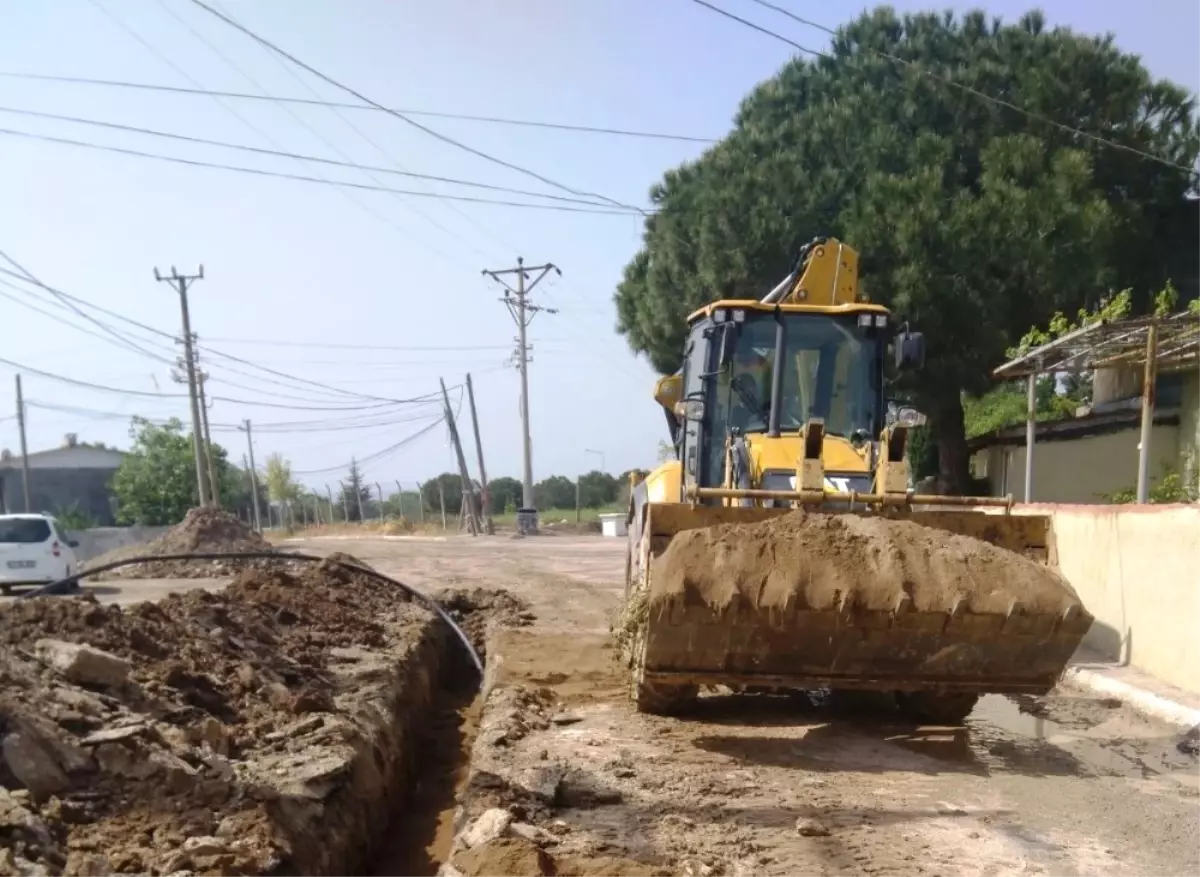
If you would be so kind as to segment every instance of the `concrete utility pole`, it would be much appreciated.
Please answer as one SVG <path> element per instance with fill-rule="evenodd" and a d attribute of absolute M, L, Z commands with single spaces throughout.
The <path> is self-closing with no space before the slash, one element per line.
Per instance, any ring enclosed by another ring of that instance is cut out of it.
<path fill-rule="evenodd" d="M 254 457 L 251 420 L 247 418 L 239 429 L 246 433 L 249 459 L 249 470 L 254 508 L 254 519 L 255 527 L 261 532 L 260 512 L 259 508 L 260 504 L 257 481 L 257 475 Z"/>
<path fill-rule="evenodd" d="M 454 417 L 450 407 L 449 399 L 444 380 L 439 379 L 443 396 L 445 417 L 449 430 L 452 443 L 455 453 L 462 485 L 462 510 L 465 517 L 468 530 L 473 536 L 478 534 L 479 530 L 475 504 L 475 493 L 470 477 Z"/>
<path fill-rule="evenodd" d="M 29 472 L 26 426 L 21 377 L 19 373 L 15 377 L 16 399 L 16 414 L 18 422 L 22 472 L 23 498 L 24 513 L 30 513 L 31 509 L 30 477 Z"/>
<path fill-rule="evenodd" d="M 180 275 L 172 265 L 170 277 L 164 277 L 155 267 L 154 274 L 156 281 L 169 283 L 179 296 L 181 309 L 183 343 L 185 354 L 185 365 L 190 401 L 198 491 L 201 506 L 209 505 L 209 495 L 204 463 L 201 433 L 201 422 L 191 326 L 187 297 L 187 292 L 190 285 L 204 277 L 202 264 L 195 275 Z"/>
<path fill-rule="evenodd" d="M 501 300 L 509 310 L 518 328 L 516 358 L 520 374 L 521 388 L 521 407 L 523 438 L 522 504 L 524 508 L 533 509 L 534 505 L 528 383 L 529 347 L 527 343 L 527 329 L 538 312 L 557 313 L 556 309 L 537 306 L 529 301 L 528 296 L 541 280 L 553 269 L 561 277 L 562 271 L 551 263 L 529 268 L 524 267 L 523 258 L 518 258 L 516 267 L 502 270 L 483 270 L 482 274 L 491 277 L 505 287 L 505 294 Z M 516 275 L 516 287 L 510 286 L 504 275 Z M 537 272 L 537 276 L 530 280 L 530 272 Z"/>
<path fill-rule="evenodd" d="M 252 503 L 253 509 L 250 518 L 250 522 L 256 531 L 262 533 L 259 505 L 259 496 L 257 486 L 257 477 L 252 464 L 248 462 L 246 455 L 243 455 L 243 465 L 249 477 L 251 489 Z"/>
<path fill-rule="evenodd" d="M 445 499 L 443 482 L 439 479 L 437 482 L 441 518 L 443 531 L 447 530 L 447 522 L 445 504 Z"/>
<path fill-rule="evenodd" d="M 208 375 L 199 369 L 197 375 L 199 387 L 199 397 L 204 443 L 205 455 L 212 504 L 217 507 L 221 506 L 219 482 L 217 475 L 217 469 L 214 462 L 214 455 L 208 416 L 209 405 L 205 391 L 205 386 Z"/>
<path fill-rule="evenodd" d="M 378 519 L 382 522 L 384 519 L 384 495 L 381 487 L 379 483 L 375 482 L 376 489 L 379 496 Z"/>
<path fill-rule="evenodd" d="M 466 386 L 473 427 L 474 437 L 480 474 L 481 493 L 480 512 L 485 530 L 488 535 L 494 535 L 495 530 L 491 514 L 490 494 L 481 441 L 479 423 L 476 408 L 471 376 L 468 372 L 466 376 Z"/>
<path fill-rule="evenodd" d="M 418 515 L 420 523 L 424 523 L 425 519 L 423 484 L 419 481 L 417 482 L 418 492 Z"/>
<path fill-rule="evenodd" d="M 335 508 L 332 496 L 332 492 L 328 483 L 326 484 L 327 492 L 327 497 L 329 504 L 330 523 L 332 524 L 336 521 Z"/>

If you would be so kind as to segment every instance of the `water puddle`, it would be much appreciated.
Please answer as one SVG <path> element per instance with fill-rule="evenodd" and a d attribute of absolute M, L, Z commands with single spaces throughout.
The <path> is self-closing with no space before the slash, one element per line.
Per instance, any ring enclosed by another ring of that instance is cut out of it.
<path fill-rule="evenodd" d="M 1113 708 L 1112 704 L 1080 700 L 1050 710 L 1041 699 L 990 695 L 983 697 L 963 728 L 924 728 L 887 738 L 892 743 L 971 772 L 1092 777 L 1105 776 L 1145 779 L 1164 777 L 1200 791 L 1200 777 L 1195 759 L 1177 750 L 1179 734 L 1170 728 L 1131 718 L 1127 712 Z"/>

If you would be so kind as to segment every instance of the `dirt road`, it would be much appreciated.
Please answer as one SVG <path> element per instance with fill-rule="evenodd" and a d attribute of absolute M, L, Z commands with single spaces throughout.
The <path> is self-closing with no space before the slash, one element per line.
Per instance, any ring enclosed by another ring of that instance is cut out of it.
<path fill-rule="evenodd" d="M 522 540 L 502 538 L 439 541 L 317 540 L 295 546 L 316 552 L 347 551 L 412 584 L 427 589 L 449 586 L 503 587 L 529 601 L 539 620 L 532 628 L 505 633 L 491 649 L 497 680 L 492 692 L 537 690 L 558 718 L 548 722 L 529 717 L 519 738 L 476 743 L 475 754 L 509 777 L 565 775 L 551 826 L 560 836 L 553 849 L 559 861 L 609 861 L 608 872 L 639 873 L 637 861 L 688 874 L 1069 874 L 1200 873 L 1197 761 L 1177 751 L 1175 730 L 1142 719 L 1119 704 L 1065 689 L 1045 698 L 986 697 L 964 729 L 921 728 L 835 713 L 830 706 L 777 698 L 708 697 L 697 715 L 682 721 L 633 714 L 607 644 L 608 617 L 622 592 L 623 541 L 557 536 Z M 567 780 L 578 793 L 565 795 Z"/>
<path fill-rule="evenodd" d="M 880 717 L 839 713 L 830 704 L 792 698 L 708 696 L 686 720 L 633 714 L 608 639 L 609 618 L 623 591 L 624 541 L 578 536 L 545 536 L 536 538 L 306 540 L 282 546 L 318 554 L 345 551 L 420 589 L 501 587 L 526 600 L 538 618 L 532 627 L 502 631 L 488 642 L 490 692 L 473 710 L 453 706 L 437 720 L 445 762 L 438 762 L 394 827 L 400 846 L 379 854 L 374 873 L 433 873 L 447 858 L 463 874 L 903 874 L 1199 874 L 1200 788 L 1196 759 L 1176 750 L 1177 731 L 1141 718 L 1119 704 L 1065 689 L 1045 698 L 986 697 L 963 729 L 912 727 Z M 456 803 L 459 828 L 491 807 L 506 807 L 534 834 L 540 849 L 520 836 L 451 853 Z M 89 588 L 101 601 L 130 603 L 196 587 L 221 588 L 221 580 L 105 582 Z"/>

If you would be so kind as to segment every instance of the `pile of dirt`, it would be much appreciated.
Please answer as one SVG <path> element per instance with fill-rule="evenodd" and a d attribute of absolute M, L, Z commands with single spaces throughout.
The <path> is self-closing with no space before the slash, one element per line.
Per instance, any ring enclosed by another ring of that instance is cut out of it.
<path fill-rule="evenodd" d="M 510 627 L 523 627 L 531 624 L 537 619 L 527 602 L 506 591 L 477 588 L 470 589 L 448 588 L 437 591 L 431 595 L 447 612 L 463 630 L 481 656 L 485 655 L 485 649 L 488 625 L 495 623 Z"/>
<path fill-rule="evenodd" d="M 656 866 L 616 856 L 597 855 L 584 858 L 553 854 L 529 839 L 519 836 L 497 838 L 458 854 L 454 859 L 455 870 L 467 877 L 499 877 L 504 874 L 513 877 L 669 877 L 676 872 L 666 867 Z"/>
<path fill-rule="evenodd" d="M 665 603 L 702 601 L 720 612 L 739 602 L 761 608 L 837 609 L 847 603 L 857 611 L 891 611 L 907 597 L 917 612 L 946 612 L 957 604 L 962 612 L 1006 615 L 1016 600 L 1030 613 L 1060 614 L 1081 602 L 1069 584 L 1057 571 L 1035 561 L 976 539 L 920 525 L 911 521 L 868 516 L 819 514 L 798 511 L 760 523 L 723 525 L 680 532 L 654 562 L 649 599 L 652 606 Z"/>
<path fill-rule="evenodd" d="M 105 564 L 132 557 L 193 553 L 275 552 L 275 548 L 260 535 L 230 512 L 210 506 L 190 509 L 183 520 L 158 538 L 143 544 L 116 549 L 84 564 L 84 569 L 93 569 Z M 135 564 L 89 577 L 93 580 L 155 578 L 202 578 L 231 576 L 248 569 L 268 569 L 279 565 L 277 561 L 228 558 L 230 559 L 158 561 Z"/>
<path fill-rule="evenodd" d="M 223 592 L 192 591 L 124 609 L 85 598 L 42 598 L 12 603 L 0 615 L 0 874 L 209 873 L 213 874 L 344 873 L 360 865 L 335 850 L 362 850 L 388 814 L 388 779 L 417 753 L 401 753 L 410 738 L 393 724 L 406 711 L 417 717 L 427 709 L 446 627 L 400 591 L 327 561 L 298 571 L 245 571 Z"/>

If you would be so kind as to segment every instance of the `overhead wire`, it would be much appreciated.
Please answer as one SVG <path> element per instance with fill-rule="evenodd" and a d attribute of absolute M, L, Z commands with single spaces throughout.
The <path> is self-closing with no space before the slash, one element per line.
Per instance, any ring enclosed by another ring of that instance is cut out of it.
<path fill-rule="evenodd" d="M 73 303 L 70 299 L 43 283 L 31 272 L 0 248 L 0 256 L 20 272 L 19 275 L 4 269 L 4 273 L 19 277 L 49 292 L 57 298 L 62 306 L 101 329 L 121 346 L 141 355 L 156 359 L 162 359 L 159 354 L 153 353 L 126 337 L 105 323 L 88 314 Z"/>
<path fill-rule="evenodd" d="M 5 113 L 104 128 L 160 138 L 269 156 L 287 158 L 345 168 L 382 173 L 527 197 L 540 198 L 568 203 L 606 206 L 599 202 L 567 196 L 562 196 L 450 177 L 418 173 L 400 169 L 375 166 L 280 150 L 169 132 L 137 126 L 75 116 L 43 112 L 29 109 L 0 106 L 0 113 Z M 442 193 L 426 192 L 425 196 L 439 198 Z"/>
<path fill-rule="evenodd" d="M 332 109 L 378 112 L 389 112 L 374 106 L 315 98 L 311 99 L 273 95 L 185 87 L 96 78 L 39 74 L 14 71 L 0 71 L 0 78 L 4 78 L 152 91 L 199 96 L 321 107 Z M 717 143 L 717 139 L 680 134 L 507 118 L 503 117 L 411 109 L 394 109 L 406 115 L 580 133 L 605 135 L 630 138 L 710 144 Z"/>
<path fill-rule="evenodd" d="M 441 417 L 432 423 L 409 435 L 399 441 L 363 458 L 354 458 L 350 461 L 338 466 L 307 470 L 293 470 L 292 474 L 298 476 L 323 474 L 348 469 L 352 462 L 361 467 L 378 461 L 388 455 L 408 445 L 432 431 L 441 424 L 445 422 L 445 418 Z"/>
<path fill-rule="evenodd" d="M 647 216 L 648 212 L 634 207 L 591 208 L 557 204 L 541 204 L 466 196 L 398 189 L 343 180 L 331 180 L 326 178 L 246 167 L 166 155 L 127 148 L 5 128 L 0 128 L 0 134 L 108 152 L 190 166 L 222 170 L 265 177 L 271 177 L 369 191 L 378 191 L 415 197 L 431 197 L 469 203 L 517 208 L 597 215 L 628 216 L 635 213 Z"/>
<path fill-rule="evenodd" d="M 348 128 L 390 162 L 399 172 L 409 174 L 408 169 L 374 139 L 353 122 L 338 107 L 329 107 L 332 113 Z M 481 223 L 450 201 L 443 201 L 444 206 L 476 228 L 486 236 L 498 241 L 504 246 L 511 247 Z M 465 237 L 452 231 L 420 209 L 416 204 L 405 205 L 424 218 L 437 228 L 464 242 L 471 249 L 481 256 L 487 258 L 486 254 L 472 242 Z M 286 62 L 274 52 L 267 52 L 268 56 L 295 81 L 297 82 L 315 98 L 320 97 L 317 91 Z M 214 4 L 228 15 L 227 10 L 214 0 Z M 265 90 L 260 85 L 259 90 L 266 94 Z"/>
<path fill-rule="evenodd" d="M 202 42 L 228 66 L 234 70 L 262 94 L 267 95 L 267 90 L 256 80 L 244 71 L 206 37 L 200 33 L 171 8 L 166 0 L 158 0 L 158 4 L 198 40 Z M 349 155 L 342 150 L 296 112 L 287 104 L 277 105 L 295 121 L 315 136 L 328 148 L 348 162 L 352 161 Z M 466 239 L 447 228 L 416 205 L 408 203 L 399 193 L 392 196 L 406 209 L 410 210 L 442 232 L 460 240 Z M 383 184 L 370 170 L 363 170 L 364 175 L 378 186 Z M 297 78 L 289 66 L 279 62 L 287 72 Z M 271 57 L 278 61 L 278 57 L 272 53 Z M 442 253 L 447 258 L 454 258 Z"/>
<path fill-rule="evenodd" d="M 578 190 L 529 169 L 505 160 L 444 134 L 411 118 L 407 115 L 382 105 L 349 86 L 326 74 L 248 28 L 203 0 L 189 0 L 194 4 L 255 41 L 330 85 L 351 95 L 360 101 L 374 107 L 439 140 L 490 162 L 530 177 L 550 186 L 580 197 L 587 197 L 605 201 L 617 207 L 645 214 L 641 209 L 597 193 Z"/>
<path fill-rule="evenodd" d="M 913 62 L 882 50 L 868 48 L 867 50 L 915 72 L 1015 112 L 1028 118 L 1105 146 L 1130 153 L 1174 169 L 1196 174 L 1194 169 L 1130 145 L 1121 143 L 1058 121 L 967 85 L 947 78 L 933 71 L 924 69 Z M 711 11 L 788 45 L 806 54 L 833 59 L 834 55 L 804 46 L 786 36 L 719 7 L 707 0 L 691 0 L 695 3 Z M 798 22 L 836 36 L 836 30 L 795 14 L 789 10 L 767 0 L 750 0 L 759 5 L 784 15 Z"/>
<path fill-rule="evenodd" d="M 144 39 L 129 25 L 106 8 L 100 0 L 90 0 L 91 3 L 157 57 L 197 88 L 203 88 L 202 84 L 170 58 Z M 354 193 L 342 187 L 335 190 L 358 208 L 374 219 L 390 227 L 394 231 L 408 236 L 409 232 L 401 227 L 391 218 L 376 210 Z M 233 116 L 243 125 L 248 128 L 271 145 L 282 150 L 282 146 L 268 133 L 256 125 L 221 98 L 214 96 L 216 103 Z M 431 246 L 430 250 L 448 261 L 453 262 L 452 257 L 436 246 Z M 318 180 L 324 179 L 318 176 Z"/>

